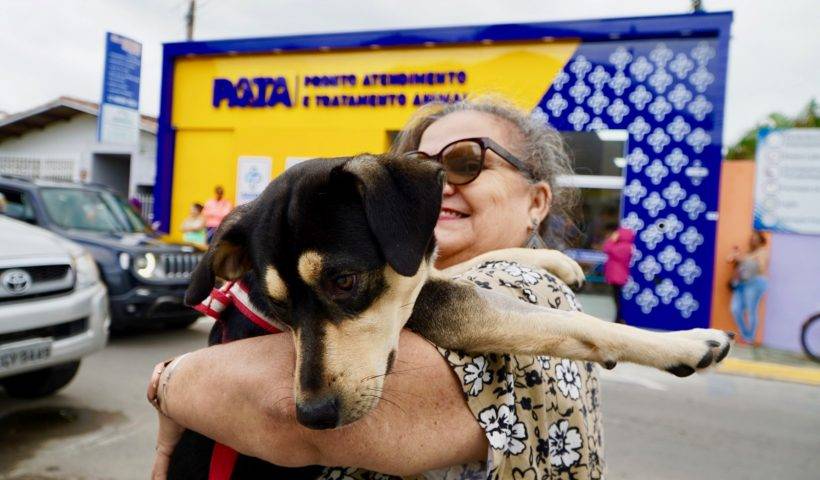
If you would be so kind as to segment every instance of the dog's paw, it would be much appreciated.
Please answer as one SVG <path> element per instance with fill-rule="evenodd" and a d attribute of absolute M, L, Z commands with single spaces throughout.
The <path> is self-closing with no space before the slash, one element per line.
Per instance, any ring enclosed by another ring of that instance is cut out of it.
<path fill-rule="evenodd" d="M 694 329 L 680 332 L 672 332 L 668 334 L 675 338 L 676 348 L 671 348 L 672 357 L 664 367 L 666 371 L 680 377 L 686 377 L 700 370 L 708 368 L 721 362 L 729 353 L 734 334 L 714 329 Z"/>
<path fill-rule="evenodd" d="M 562 252 L 555 250 L 544 250 L 539 251 L 539 266 L 558 277 L 562 281 L 575 290 L 578 290 L 583 287 L 586 277 L 584 272 L 580 265 L 574 260 Z M 544 255 L 540 255 L 540 251 L 544 253 Z"/>

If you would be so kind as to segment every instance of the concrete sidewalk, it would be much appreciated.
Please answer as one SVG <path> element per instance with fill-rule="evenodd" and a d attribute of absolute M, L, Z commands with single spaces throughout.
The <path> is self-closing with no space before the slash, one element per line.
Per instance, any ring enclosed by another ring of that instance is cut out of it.
<path fill-rule="evenodd" d="M 719 373 L 752 377 L 771 380 L 791 382 L 820 386 L 820 364 L 812 361 L 803 355 L 795 353 L 763 347 L 756 348 L 746 345 L 734 344 L 729 358 L 725 359 L 717 369 Z M 608 295 L 579 294 L 578 296 L 585 312 L 602 319 L 611 319 L 614 315 L 614 303 Z"/>

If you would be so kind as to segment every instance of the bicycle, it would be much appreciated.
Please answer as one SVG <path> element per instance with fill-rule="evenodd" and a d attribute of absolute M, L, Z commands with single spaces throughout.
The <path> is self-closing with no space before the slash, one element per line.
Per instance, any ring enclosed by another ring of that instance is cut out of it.
<path fill-rule="evenodd" d="M 803 324 L 801 331 L 801 344 L 804 351 L 807 356 L 814 361 L 820 363 L 820 312 L 818 312 L 808 318 Z"/>

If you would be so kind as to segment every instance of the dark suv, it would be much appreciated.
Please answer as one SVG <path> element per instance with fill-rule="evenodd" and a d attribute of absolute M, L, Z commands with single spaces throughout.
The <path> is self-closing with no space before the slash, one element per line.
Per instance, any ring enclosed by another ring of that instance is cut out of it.
<path fill-rule="evenodd" d="M 102 185 L 44 181 L 0 175 L 0 193 L 5 199 L 5 215 L 45 228 L 81 244 L 94 256 L 108 290 L 113 330 L 121 330 L 134 325 L 161 322 L 169 326 L 183 328 L 194 322 L 200 314 L 183 305 L 184 293 L 192 271 L 202 256 L 202 252 L 191 246 L 172 243 L 161 239 L 121 197 Z"/>

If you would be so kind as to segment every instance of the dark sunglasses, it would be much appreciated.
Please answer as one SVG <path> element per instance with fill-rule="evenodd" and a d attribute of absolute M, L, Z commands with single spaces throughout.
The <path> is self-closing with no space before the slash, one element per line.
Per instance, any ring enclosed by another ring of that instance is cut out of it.
<path fill-rule="evenodd" d="M 447 182 L 454 185 L 465 185 L 476 179 L 483 169 L 487 150 L 491 150 L 529 178 L 531 177 L 525 164 L 510 152 L 488 137 L 462 139 L 452 142 L 441 149 L 438 153 L 431 155 L 421 151 L 411 151 L 406 154 L 406 158 L 413 159 L 435 160 L 442 164 L 447 175 Z"/>

